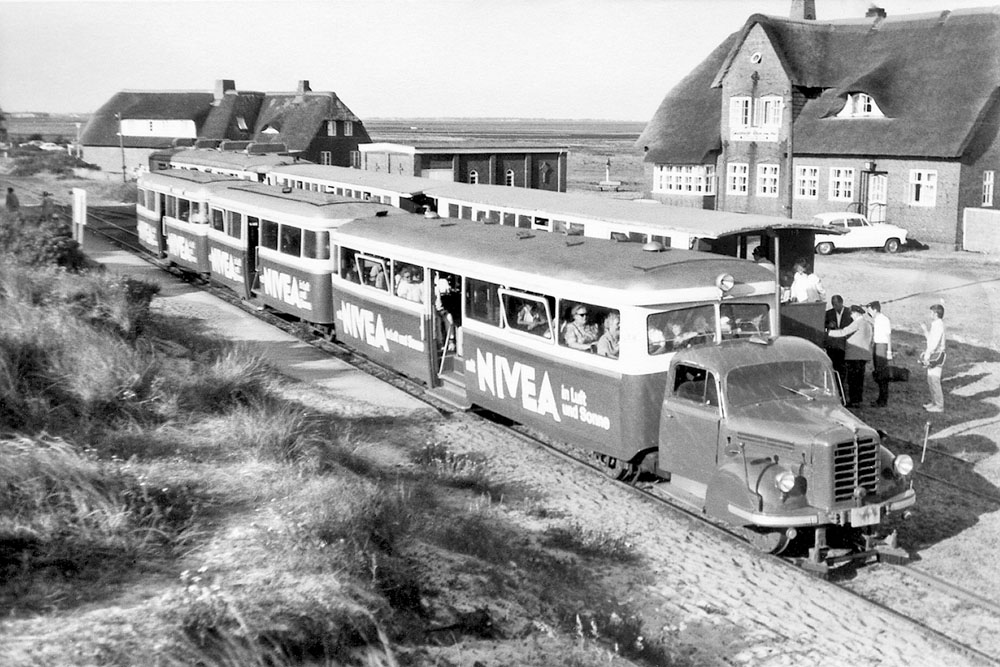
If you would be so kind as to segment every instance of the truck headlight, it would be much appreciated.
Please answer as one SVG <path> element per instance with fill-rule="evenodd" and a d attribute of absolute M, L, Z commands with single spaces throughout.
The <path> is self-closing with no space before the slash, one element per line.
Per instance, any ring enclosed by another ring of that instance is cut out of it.
<path fill-rule="evenodd" d="M 794 489 L 796 482 L 796 476 L 791 472 L 787 470 L 783 470 L 776 475 L 775 479 L 775 483 L 778 489 L 783 493 L 789 493 Z"/>
<path fill-rule="evenodd" d="M 911 456 L 903 454 L 896 457 L 893 461 L 893 467 L 896 473 L 901 476 L 909 475 L 914 470 L 914 464 Z"/>

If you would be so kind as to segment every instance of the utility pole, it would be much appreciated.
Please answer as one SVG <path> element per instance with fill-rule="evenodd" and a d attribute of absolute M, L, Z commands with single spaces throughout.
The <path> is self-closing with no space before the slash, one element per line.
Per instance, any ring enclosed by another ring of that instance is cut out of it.
<path fill-rule="evenodd" d="M 122 121 L 121 112 L 114 114 L 118 122 L 118 133 L 122 164 L 122 173 L 123 183 L 127 183 L 126 176 L 126 163 L 124 145 L 122 130 Z"/>

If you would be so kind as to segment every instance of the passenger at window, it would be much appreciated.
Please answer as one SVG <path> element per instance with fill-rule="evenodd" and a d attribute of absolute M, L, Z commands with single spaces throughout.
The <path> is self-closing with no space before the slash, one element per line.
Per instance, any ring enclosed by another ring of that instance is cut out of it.
<path fill-rule="evenodd" d="M 598 337 L 598 329 L 597 325 L 587 323 L 588 309 L 582 305 L 577 305 L 572 310 L 572 319 L 563 326 L 562 332 L 563 342 L 566 346 L 579 350 L 592 351 Z"/>
<path fill-rule="evenodd" d="M 387 284 L 384 269 L 381 264 L 375 263 L 369 270 L 368 283 L 378 289 L 385 290 L 387 289 Z"/>
<path fill-rule="evenodd" d="M 525 301 L 518 312 L 517 320 L 517 324 L 522 327 L 527 331 L 537 333 L 535 330 L 547 325 L 547 319 L 540 305 L 530 301 Z"/>
<path fill-rule="evenodd" d="M 411 272 L 409 268 L 404 268 L 394 276 L 394 293 L 398 296 L 405 298 L 409 298 L 403 295 L 408 292 L 409 289 Z"/>
<path fill-rule="evenodd" d="M 405 273 L 398 289 L 397 294 L 403 298 L 418 303 L 423 303 L 424 299 L 423 281 L 419 272 L 415 270 Z"/>
<path fill-rule="evenodd" d="M 647 331 L 648 349 L 648 353 L 651 355 L 656 355 L 661 354 L 666 351 L 667 341 L 664 332 L 657 327 L 653 326 L 649 326 Z"/>
<path fill-rule="evenodd" d="M 678 322 L 674 322 L 670 324 L 671 333 L 670 340 L 673 349 L 679 349 L 690 344 L 693 339 L 701 335 L 698 331 L 685 331 L 682 325 Z"/>
<path fill-rule="evenodd" d="M 808 273 L 806 259 L 800 258 L 794 262 L 794 274 L 790 289 L 790 297 L 792 302 L 826 302 L 825 290 L 819 277 L 814 273 Z"/>
<path fill-rule="evenodd" d="M 604 332 L 597 341 L 596 350 L 598 355 L 616 359 L 619 357 L 620 317 L 617 312 L 611 312 L 605 317 L 604 324 Z"/>

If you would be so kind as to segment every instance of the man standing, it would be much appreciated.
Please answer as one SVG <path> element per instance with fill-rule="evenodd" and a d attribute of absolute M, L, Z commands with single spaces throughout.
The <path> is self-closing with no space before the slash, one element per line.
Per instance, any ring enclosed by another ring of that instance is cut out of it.
<path fill-rule="evenodd" d="M 805 259 L 801 258 L 795 261 L 794 266 L 794 274 L 792 283 L 790 289 L 790 297 L 792 302 L 810 302 L 825 301 L 825 292 L 820 279 L 815 273 L 807 273 L 807 263 Z"/>
<path fill-rule="evenodd" d="M 878 398 L 871 405 L 875 407 L 886 407 L 888 399 L 889 371 L 889 362 L 892 358 L 891 339 L 891 323 L 888 317 L 881 313 L 880 301 L 873 301 L 866 306 L 866 312 L 872 323 L 873 335 L 873 375 L 879 390 Z"/>
<path fill-rule="evenodd" d="M 847 407 L 852 408 L 861 407 L 863 401 L 864 381 L 864 375 L 866 364 L 871 357 L 872 341 L 872 326 L 864 316 L 864 310 L 861 306 L 853 305 L 849 310 L 853 322 L 845 328 L 828 331 L 828 335 L 835 337 L 843 337 L 847 339 L 845 358 L 848 400 Z"/>
<path fill-rule="evenodd" d="M 839 294 L 831 297 L 831 308 L 826 311 L 824 327 L 826 331 L 846 328 L 851 322 L 849 310 L 844 307 L 843 298 Z M 846 339 L 839 337 L 832 337 L 828 335 L 825 340 L 825 348 L 835 371 L 839 376 L 842 383 L 845 382 L 845 363 Z"/>
<path fill-rule="evenodd" d="M 946 338 L 945 328 L 943 323 L 944 307 L 938 303 L 929 307 L 932 314 L 930 329 L 921 322 L 921 327 L 926 338 L 926 347 L 920 358 L 920 363 L 927 367 L 927 379 L 932 401 L 923 406 L 929 412 L 943 412 L 944 408 L 943 390 L 941 384 L 942 371 L 946 356 L 945 348 Z"/>
<path fill-rule="evenodd" d="M 5 204 L 7 211 L 14 213 L 19 210 L 19 201 L 14 191 L 14 187 L 8 187 L 6 197 Z"/>

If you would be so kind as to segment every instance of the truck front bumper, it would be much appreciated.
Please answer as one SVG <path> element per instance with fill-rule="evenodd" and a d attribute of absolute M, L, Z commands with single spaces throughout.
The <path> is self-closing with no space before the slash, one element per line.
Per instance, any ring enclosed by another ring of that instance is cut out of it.
<path fill-rule="evenodd" d="M 905 491 L 882 502 L 853 507 L 826 510 L 810 507 L 803 508 L 790 512 L 776 512 L 772 513 L 751 511 L 729 504 L 728 511 L 748 524 L 768 528 L 780 528 L 834 525 L 861 527 L 880 523 L 887 514 L 915 505 L 916 496 L 912 488 Z"/>

